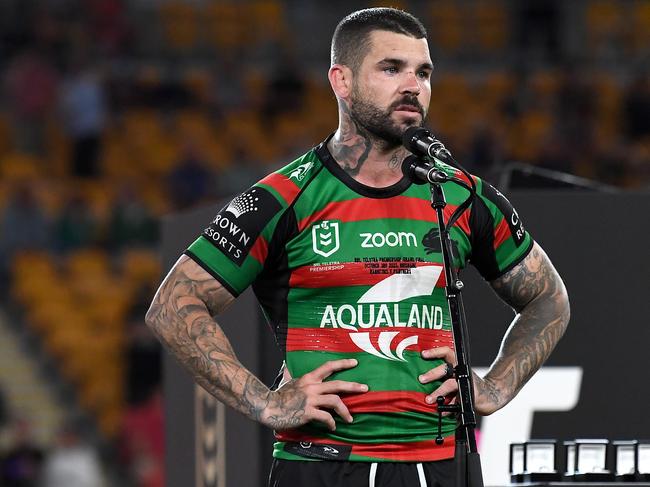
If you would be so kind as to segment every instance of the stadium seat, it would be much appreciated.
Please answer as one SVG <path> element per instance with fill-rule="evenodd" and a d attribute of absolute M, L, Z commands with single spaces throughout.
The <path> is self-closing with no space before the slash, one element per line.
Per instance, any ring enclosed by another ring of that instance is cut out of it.
<path fill-rule="evenodd" d="M 459 52 L 464 45 L 464 39 L 466 30 L 464 25 L 467 18 L 461 5 L 456 2 L 448 0 L 443 0 L 430 3 L 430 21 L 429 36 L 432 49 L 442 53 L 450 54 Z"/>
<path fill-rule="evenodd" d="M 587 32 L 587 44 L 594 54 L 606 52 L 612 48 L 616 48 L 620 46 L 623 29 L 623 2 L 619 2 L 615 0 L 593 0 L 586 3 L 586 10 L 585 17 Z"/>
<path fill-rule="evenodd" d="M 175 50 L 182 52 L 186 52 L 194 48 L 198 40 L 198 13 L 195 6 L 191 2 L 177 1 L 168 1 L 160 5 L 160 19 L 165 40 L 168 46 Z"/>
<path fill-rule="evenodd" d="M 247 44 L 251 42 L 255 33 L 252 28 L 250 17 L 248 15 L 248 9 L 240 3 L 233 1 L 221 1 L 219 2 L 208 2 L 203 13 L 205 36 L 209 44 L 218 51 L 237 51 L 243 49 Z"/>

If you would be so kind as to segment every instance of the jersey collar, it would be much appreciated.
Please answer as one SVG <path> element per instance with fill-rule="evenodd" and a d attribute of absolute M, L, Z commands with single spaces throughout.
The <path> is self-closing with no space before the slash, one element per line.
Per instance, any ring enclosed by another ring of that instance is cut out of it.
<path fill-rule="evenodd" d="M 372 198 L 388 198 L 402 194 L 411 185 L 411 181 L 404 176 L 397 182 L 389 186 L 379 188 L 365 185 L 357 181 L 341 168 L 330 152 L 327 146 L 334 134 L 331 134 L 327 139 L 317 146 L 314 150 L 322 163 L 330 172 L 334 176 L 351 189 L 360 195 Z"/>

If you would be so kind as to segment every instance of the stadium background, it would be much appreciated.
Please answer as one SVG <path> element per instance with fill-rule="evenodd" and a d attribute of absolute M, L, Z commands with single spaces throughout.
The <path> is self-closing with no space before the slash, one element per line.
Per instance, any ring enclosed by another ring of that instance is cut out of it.
<path fill-rule="evenodd" d="M 164 456 L 160 350 L 142 318 L 161 275 L 159 231 L 161 216 L 211 204 L 238 191 L 321 141 L 335 127 L 336 107 L 326 79 L 330 36 L 337 21 L 350 11 L 382 2 L 291 0 L 212 1 L 206 0 L 1 0 L 0 5 L 0 288 L 0 441 L 2 486 L 49 471 L 71 459 L 92 478 L 102 477 L 109 485 L 163 486 Z M 507 181 L 514 163 L 576 175 L 617 191 L 647 191 L 650 186 L 650 2 L 646 0 L 517 1 L 513 0 L 415 1 L 387 2 L 417 14 L 429 29 L 434 69 L 429 125 L 470 170 L 494 182 Z M 526 184 L 557 185 L 545 177 Z"/>

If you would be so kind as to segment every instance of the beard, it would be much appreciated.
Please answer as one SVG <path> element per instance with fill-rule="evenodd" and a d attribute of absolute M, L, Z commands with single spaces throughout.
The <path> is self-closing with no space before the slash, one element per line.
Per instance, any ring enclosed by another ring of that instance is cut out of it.
<path fill-rule="evenodd" d="M 423 126 L 426 112 L 419 102 L 416 96 L 410 96 L 406 95 L 400 99 L 394 102 L 385 109 L 378 107 L 362 97 L 357 88 L 354 88 L 351 95 L 350 111 L 350 115 L 354 123 L 359 127 L 365 129 L 371 136 L 384 142 L 385 147 L 396 147 L 402 144 L 402 137 L 405 130 L 412 126 Z M 416 107 L 421 116 L 421 122 L 405 122 L 407 127 L 403 127 L 390 118 L 392 114 L 399 105 L 408 105 Z"/>

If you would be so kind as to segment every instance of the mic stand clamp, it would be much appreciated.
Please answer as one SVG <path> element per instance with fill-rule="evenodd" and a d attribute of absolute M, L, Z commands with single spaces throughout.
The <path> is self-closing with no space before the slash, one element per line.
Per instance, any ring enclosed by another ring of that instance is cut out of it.
<path fill-rule="evenodd" d="M 458 404 L 445 405 L 443 396 L 437 397 L 438 413 L 438 433 L 436 444 L 442 444 L 442 412 L 458 413 L 460 424 L 456 430 L 456 444 L 455 455 L 457 470 L 456 483 L 457 487 L 483 487 L 483 481 L 480 461 L 475 438 L 476 419 L 473 404 L 473 388 L 471 370 L 469 362 L 468 333 L 461 294 L 464 284 L 459 278 L 453 264 L 452 244 L 443 213 L 446 203 L 443 189 L 440 183 L 431 183 L 431 205 L 437 216 L 446 284 L 445 290 L 449 307 L 449 314 L 452 327 L 457 364 L 454 370 L 458 386 Z M 464 211 L 468 205 L 464 204 L 459 207 L 460 211 Z M 474 196 L 471 188 L 469 200 Z M 451 220 L 457 215 L 452 215 Z"/>

